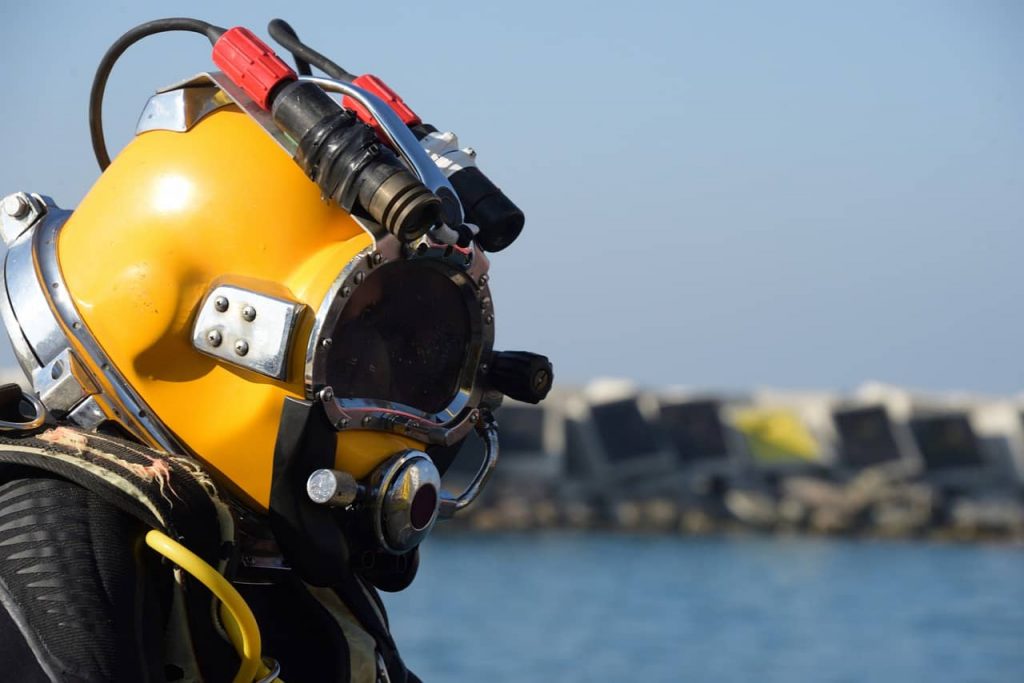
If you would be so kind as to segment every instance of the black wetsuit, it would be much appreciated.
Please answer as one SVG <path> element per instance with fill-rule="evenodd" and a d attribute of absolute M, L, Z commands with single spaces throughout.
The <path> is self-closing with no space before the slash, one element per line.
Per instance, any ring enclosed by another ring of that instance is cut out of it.
<path fill-rule="evenodd" d="M 143 544 L 143 534 L 155 525 L 110 491 L 105 482 L 89 489 L 67 464 L 75 449 L 37 439 L 15 440 L 0 438 L 0 669 L 3 679 L 25 683 L 63 681 L 86 683 L 113 681 L 151 682 L 204 680 L 210 683 L 232 680 L 239 661 L 212 621 L 212 597 L 197 583 L 177 584 L 170 564 Z M 419 681 L 404 666 L 389 635 L 386 617 L 376 592 L 363 580 L 354 577 L 338 586 L 319 588 L 305 584 L 292 571 L 280 570 L 258 579 L 235 583 L 260 623 L 264 654 L 281 662 L 281 679 L 293 683 L 388 680 L 394 683 Z M 193 528 L 181 523 L 169 530 L 176 536 L 206 549 L 208 557 L 224 552 L 205 535 L 217 520 L 203 519 Z M 93 455 L 98 444 L 121 455 L 142 453 L 143 461 L 160 455 L 132 444 L 123 451 L 110 439 L 88 442 Z M 153 484 L 153 495 L 175 502 L 186 483 L 179 478 Z M 39 469 L 20 444 L 46 447 L 43 463 L 49 470 Z M 185 505 L 199 515 L 210 516 L 196 498 Z M 65 460 L 50 468 L 47 458 L 56 454 Z M 181 617 L 181 605 L 192 606 L 188 619 Z M 163 506 L 155 508 L 166 521 L 168 514 Z M 167 494 L 166 484 L 175 489 L 175 495 Z"/>

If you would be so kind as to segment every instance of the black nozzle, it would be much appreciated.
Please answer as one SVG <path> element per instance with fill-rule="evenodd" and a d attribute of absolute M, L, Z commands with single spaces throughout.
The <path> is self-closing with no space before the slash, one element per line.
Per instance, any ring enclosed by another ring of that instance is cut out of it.
<path fill-rule="evenodd" d="M 507 396 L 518 401 L 534 404 L 538 403 L 546 397 L 552 387 L 553 381 L 553 367 L 549 359 L 542 355 L 521 351 L 498 351 L 493 354 L 488 375 L 490 385 Z"/>
<path fill-rule="evenodd" d="M 478 225 L 479 231 L 475 239 L 482 249 L 489 252 L 497 252 L 512 244 L 522 231 L 525 221 L 524 213 L 496 186 L 477 167 L 466 167 L 451 175 L 449 179 L 463 205 L 466 222 Z"/>
<path fill-rule="evenodd" d="M 441 201 L 403 166 L 391 151 L 380 145 L 372 129 L 358 120 L 352 112 L 344 109 L 314 83 L 293 80 L 275 94 L 271 109 L 274 122 L 299 143 L 295 159 L 306 174 L 316 182 L 325 196 L 350 212 L 358 205 L 386 229 L 403 241 L 415 240 L 441 220 Z"/>

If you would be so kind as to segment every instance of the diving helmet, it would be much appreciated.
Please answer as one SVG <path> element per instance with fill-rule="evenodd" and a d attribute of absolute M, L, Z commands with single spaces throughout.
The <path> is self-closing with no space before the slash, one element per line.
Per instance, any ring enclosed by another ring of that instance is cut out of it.
<path fill-rule="evenodd" d="M 475 156 L 458 147 L 457 138 L 407 116 L 408 107 L 376 78 L 330 79 L 296 74 L 250 31 L 204 26 L 220 68 L 159 91 L 144 107 L 134 139 L 117 155 L 74 211 L 61 209 L 45 196 L 19 192 L 3 199 L 0 226 L 7 249 L 0 313 L 34 391 L 48 412 L 83 429 L 114 432 L 163 451 L 195 455 L 250 510 L 271 516 L 283 546 L 308 544 L 330 555 L 332 538 L 353 514 L 369 520 L 369 533 L 386 553 L 402 554 L 416 547 L 437 520 L 465 508 L 480 491 L 497 458 L 497 432 L 491 413 L 504 394 L 538 402 L 551 386 L 551 365 L 542 355 L 492 350 L 495 320 L 485 247 L 496 233 L 484 229 L 486 210 L 473 225 L 472 186 L 461 191 L 453 175 L 475 167 Z M 452 451 L 474 430 L 483 438 L 488 453 L 473 484 L 459 496 L 441 491 L 440 476 Z M 114 58 L 147 31 L 134 30 L 111 49 L 97 77 L 100 96 Z M 306 564 L 322 567 L 319 555 Z"/>

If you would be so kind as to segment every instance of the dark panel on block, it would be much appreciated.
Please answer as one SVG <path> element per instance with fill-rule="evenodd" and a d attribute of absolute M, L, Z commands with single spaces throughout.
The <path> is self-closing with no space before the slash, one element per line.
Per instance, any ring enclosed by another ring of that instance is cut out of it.
<path fill-rule="evenodd" d="M 946 415 L 913 418 L 910 423 L 914 437 L 927 469 L 936 470 L 960 467 L 981 467 L 983 463 L 978 441 L 965 414 L 959 413 Z"/>
<path fill-rule="evenodd" d="M 840 458 L 845 465 L 856 468 L 866 467 L 900 459 L 900 452 L 887 411 L 882 405 L 837 410 L 832 414 L 839 439 Z"/>
<path fill-rule="evenodd" d="M 610 462 L 623 462 L 655 454 L 659 451 L 652 427 L 643 417 L 635 399 L 629 399 L 613 402 L 591 405 L 591 414 L 600 440 Z"/>
<path fill-rule="evenodd" d="M 663 405 L 660 410 L 660 426 L 673 445 L 679 461 L 685 463 L 704 459 L 723 458 L 727 456 L 727 447 L 724 427 L 719 414 L 720 405 L 718 401 L 704 400 Z"/>

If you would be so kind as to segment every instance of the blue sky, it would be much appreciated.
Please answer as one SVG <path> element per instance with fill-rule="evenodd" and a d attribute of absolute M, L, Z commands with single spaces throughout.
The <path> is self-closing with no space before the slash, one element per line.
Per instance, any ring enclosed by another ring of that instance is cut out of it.
<path fill-rule="evenodd" d="M 699 3 L 667 2 L 595 3 L 302 3 L 112 2 L 101 11 L 81 3 L 17 3 L 1 0 L 6 30 L 0 49 L 2 82 L 0 194 L 22 189 L 51 194 L 64 206 L 75 206 L 98 175 L 87 132 L 87 96 L 96 63 L 112 40 L 136 23 L 172 14 L 249 27 L 264 35 L 268 19 L 283 15 L 306 40 L 355 72 L 374 72 L 387 80 L 424 118 L 477 149 L 479 163 L 527 213 L 527 228 L 519 242 L 493 259 L 499 347 L 544 351 L 553 358 L 559 380 L 580 381 L 599 375 L 628 376 L 643 383 L 735 388 L 762 385 L 846 389 L 872 378 L 924 388 L 1018 392 L 1024 387 L 1020 272 L 1024 250 L 1024 7 L 1017 2 Z M 126 53 L 112 77 L 105 111 L 108 141 L 114 149 L 129 141 L 138 113 L 152 89 L 209 67 L 208 46 L 197 36 L 156 36 Z"/>

